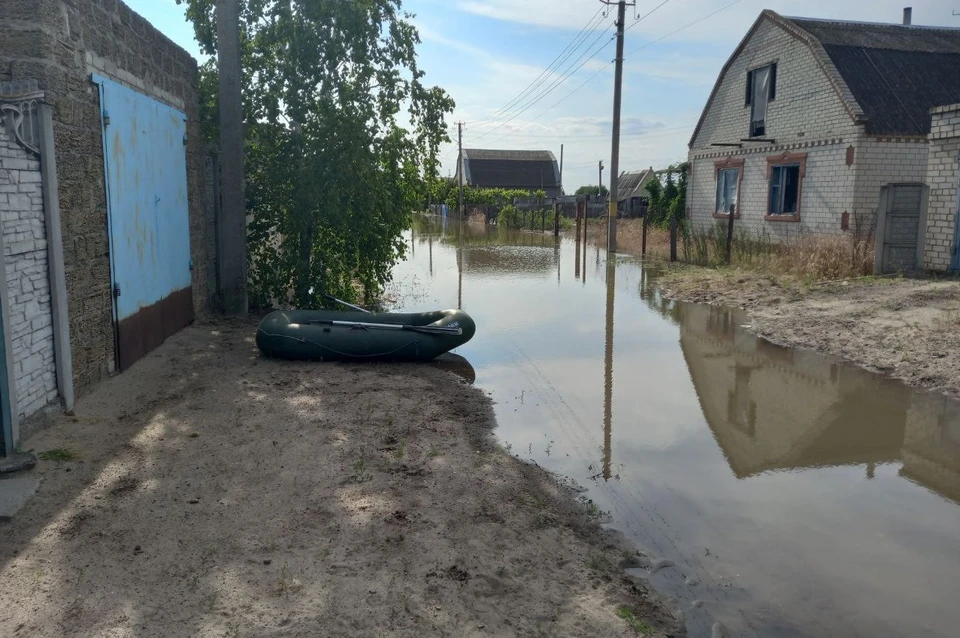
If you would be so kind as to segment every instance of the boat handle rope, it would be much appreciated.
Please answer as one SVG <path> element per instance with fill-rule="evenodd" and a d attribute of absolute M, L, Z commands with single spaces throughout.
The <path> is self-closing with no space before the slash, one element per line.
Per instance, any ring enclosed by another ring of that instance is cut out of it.
<path fill-rule="evenodd" d="M 257 330 L 268 337 L 280 337 L 294 340 L 300 343 L 309 343 L 344 357 L 365 358 L 386 357 L 412 345 L 415 349 L 416 355 L 419 356 L 419 346 L 420 340 L 416 339 L 406 344 L 400 346 L 388 352 L 368 354 L 365 355 L 357 354 L 344 353 L 318 342 L 302 337 L 298 337 L 290 335 L 270 333 L 262 330 Z"/>

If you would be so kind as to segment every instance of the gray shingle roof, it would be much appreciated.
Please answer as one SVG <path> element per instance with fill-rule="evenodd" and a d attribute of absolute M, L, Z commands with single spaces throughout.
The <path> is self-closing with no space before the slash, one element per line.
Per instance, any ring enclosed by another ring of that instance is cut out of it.
<path fill-rule="evenodd" d="M 548 151 L 503 150 L 492 149 L 463 149 L 463 161 L 467 183 L 476 187 L 520 189 L 535 191 L 542 187 L 549 198 L 562 195 L 559 181 L 559 172 L 554 154 Z"/>
<path fill-rule="evenodd" d="M 833 21 L 802 18 L 784 18 L 818 40 L 865 115 L 867 132 L 879 135 L 923 135 L 930 132 L 930 109 L 935 106 L 960 102 L 960 29 L 952 28 Z"/>
<path fill-rule="evenodd" d="M 648 195 L 643 186 L 649 176 L 654 175 L 654 170 L 652 168 L 640 171 L 623 173 L 618 179 L 617 197 L 620 202 L 632 197 L 647 197 Z"/>

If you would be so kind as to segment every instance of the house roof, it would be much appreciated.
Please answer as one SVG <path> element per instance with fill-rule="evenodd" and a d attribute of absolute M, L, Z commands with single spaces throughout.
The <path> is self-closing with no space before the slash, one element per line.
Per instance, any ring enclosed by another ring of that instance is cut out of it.
<path fill-rule="evenodd" d="M 463 159 L 464 175 L 468 183 L 475 186 L 493 188 L 517 188 L 529 190 L 536 190 L 542 187 L 550 197 L 560 194 L 559 172 L 554 154 L 548 151 L 501 150 L 494 149 L 463 149 Z"/>
<path fill-rule="evenodd" d="M 643 191 L 643 187 L 650 177 L 656 176 L 653 167 L 641 171 L 631 172 L 625 172 L 619 176 L 617 194 L 618 200 L 622 201 L 632 197 L 639 197 L 646 196 L 646 192 Z"/>
<path fill-rule="evenodd" d="M 930 108 L 960 101 L 960 28 L 839 21 L 781 16 L 772 10 L 764 10 L 722 69 L 690 142 L 692 146 L 724 76 L 763 20 L 770 20 L 807 45 L 834 88 L 854 122 L 865 126 L 866 132 L 877 135 L 927 135 L 930 129 Z"/>

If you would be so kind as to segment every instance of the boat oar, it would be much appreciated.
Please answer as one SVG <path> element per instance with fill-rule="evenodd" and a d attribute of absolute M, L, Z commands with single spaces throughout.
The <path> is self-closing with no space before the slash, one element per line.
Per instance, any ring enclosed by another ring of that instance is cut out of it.
<path fill-rule="evenodd" d="M 306 323 L 313 324 L 331 325 L 367 329 L 405 330 L 433 334 L 438 334 L 461 335 L 463 330 L 458 326 L 420 326 L 405 324 L 377 323 L 335 320 L 314 320 Z"/>
<path fill-rule="evenodd" d="M 325 294 L 324 297 L 328 299 L 341 304 L 345 306 L 364 313 L 371 314 L 373 313 L 368 310 L 358 306 L 349 303 L 339 299 L 329 294 Z"/>

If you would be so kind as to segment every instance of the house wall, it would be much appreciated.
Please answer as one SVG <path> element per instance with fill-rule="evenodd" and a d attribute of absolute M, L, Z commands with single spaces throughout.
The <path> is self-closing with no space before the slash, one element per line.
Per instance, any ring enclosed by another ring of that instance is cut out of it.
<path fill-rule="evenodd" d="M 855 141 L 854 172 L 856 176 L 852 216 L 870 228 L 875 230 L 881 189 L 886 184 L 901 183 L 920 183 L 926 181 L 927 141 L 921 138 L 882 138 L 861 134 Z"/>
<path fill-rule="evenodd" d="M 4 19 L 0 29 L 0 80 L 36 79 L 53 107 L 54 129 L 64 241 L 64 252 L 75 387 L 81 393 L 113 371 L 115 358 L 107 218 L 99 97 L 90 80 L 90 73 L 102 74 L 185 112 L 187 116 L 188 191 L 193 272 L 194 307 L 200 318 L 209 310 L 214 275 L 208 237 L 213 231 L 213 219 L 204 214 L 202 202 L 202 153 L 199 131 L 197 62 L 119 0 L 9 0 L 4 3 Z"/>
<path fill-rule="evenodd" d="M 4 126 L 0 125 L 0 224 L 2 232 L 9 307 L 6 326 L 11 336 L 13 373 L 16 392 L 17 415 L 22 421 L 57 400 L 56 364 L 54 356 L 54 341 L 40 162 L 20 146 Z"/>
<path fill-rule="evenodd" d="M 932 121 L 925 181 L 930 187 L 928 205 L 924 260 L 926 269 L 945 271 L 950 269 L 955 240 L 956 218 L 958 206 L 958 186 L 960 182 L 960 170 L 957 165 L 960 160 L 960 103 L 932 109 Z"/>
<path fill-rule="evenodd" d="M 716 185 L 714 162 L 726 158 L 743 159 L 745 164 L 740 193 L 739 224 L 753 232 L 781 239 L 803 232 L 841 232 L 842 213 L 853 208 L 854 172 L 846 162 L 846 152 L 859 130 L 808 46 L 769 19 L 763 19 L 719 80 L 716 92 L 704 115 L 700 129 L 692 143 L 688 158 L 692 165 L 688 203 L 694 223 L 702 228 L 717 222 L 714 216 Z M 805 176 L 802 183 L 800 221 L 765 221 L 768 197 L 767 157 L 785 152 L 807 154 Z M 768 106 L 765 138 L 775 139 L 775 144 L 743 143 L 743 148 L 710 146 L 715 143 L 738 143 L 749 136 L 750 107 L 745 105 L 747 71 L 772 62 L 777 62 L 776 97 Z"/>
<path fill-rule="evenodd" d="M 734 143 L 749 136 L 751 109 L 745 103 L 747 71 L 773 62 L 777 63 L 776 97 L 768 106 L 765 137 L 774 139 L 780 144 L 853 135 L 857 132 L 857 127 L 812 52 L 806 44 L 770 20 L 764 19 L 720 79 L 716 92 L 692 145 L 692 150 L 709 149 L 711 143 Z"/>
<path fill-rule="evenodd" d="M 774 240 L 782 240 L 806 232 L 841 233 L 842 212 L 852 210 L 855 174 L 846 161 L 848 145 L 842 138 L 815 143 L 798 143 L 787 146 L 766 147 L 739 154 L 709 153 L 691 154 L 691 179 L 689 185 L 688 198 L 694 223 L 701 228 L 717 223 L 726 225 L 726 217 L 714 218 L 716 195 L 715 163 L 731 158 L 744 160 L 744 171 L 738 196 L 740 217 L 735 221 L 735 226 L 756 234 L 765 234 Z M 765 220 L 769 198 L 768 157 L 780 155 L 785 151 L 792 154 L 806 154 L 805 174 L 803 178 L 800 205 L 800 222 Z"/>

